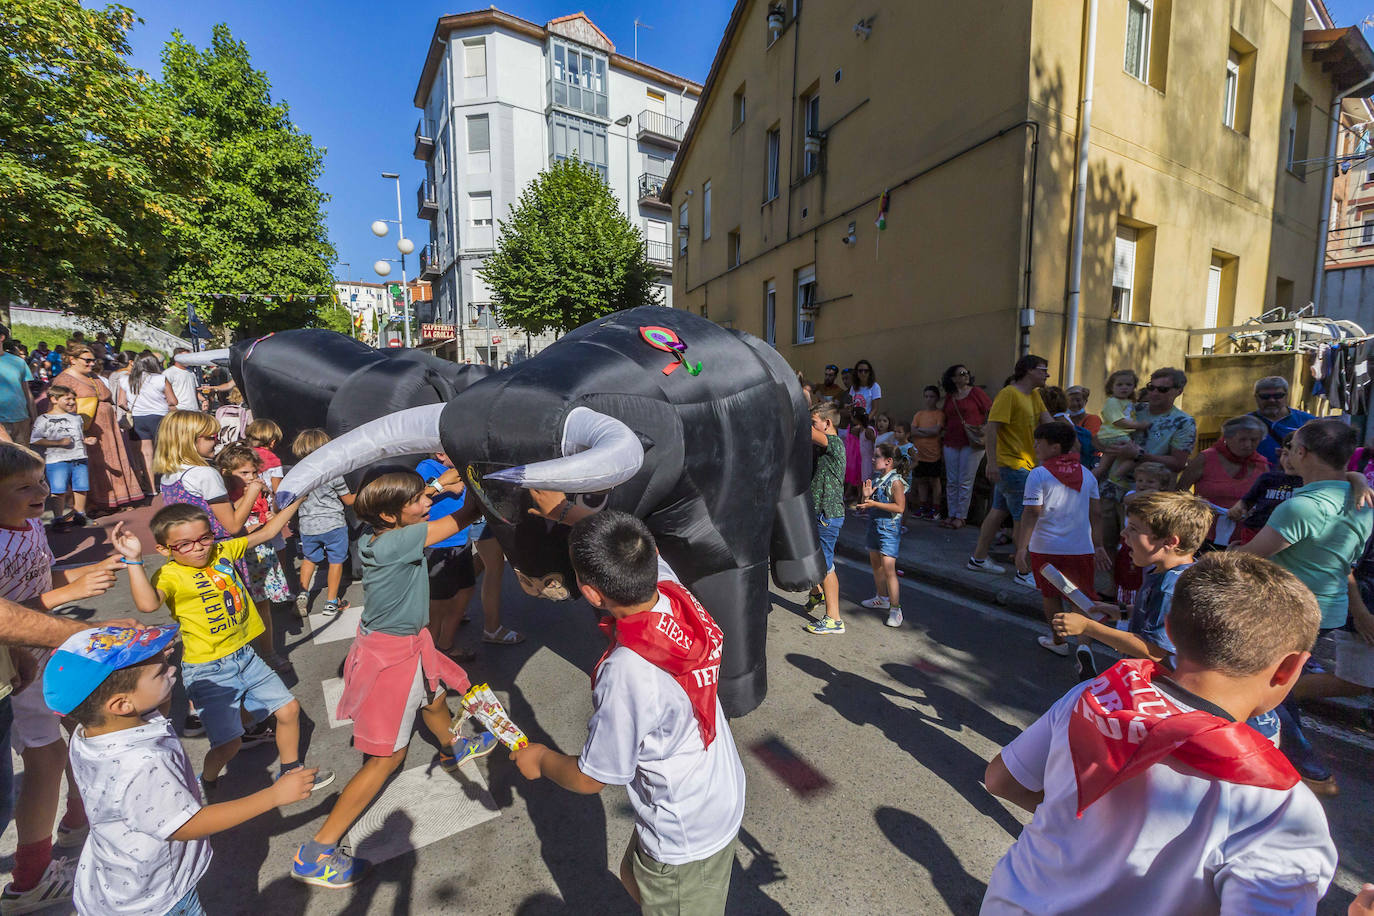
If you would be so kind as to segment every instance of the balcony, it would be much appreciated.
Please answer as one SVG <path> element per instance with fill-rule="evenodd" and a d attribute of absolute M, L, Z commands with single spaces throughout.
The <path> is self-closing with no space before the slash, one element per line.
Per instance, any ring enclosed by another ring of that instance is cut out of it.
<path fill-rule="evenodd" d="M 676 149 L 682 142 L 684 131 L 684 122 L 669 117 L 662 113 L 647 109 L 639 113 L 637 139 L 659 143 Z"/>
<path fill-rule="evenodd" d="M 431 248 L 427 244 L 419 253 L 419 261 L 420 267 L 419 280 L 432 281 L 436 280 L 440 277 L 441 273 L 437 260 L 431 257 Z"/>
<path fill-rule="evenodd" d="M 431 220 L 435 218 L 438 213 L 435 189 L 428 180 L 422 180 L 417 190 L 417 215 L 419 219 Z"/>
<path fill-rule="evenodd" d="M 647 260 L 652 264 L 670 269 L 672 267 L 671 248 L 670 244 L 666 242 L 647 240 L 646 245 Z"/>
<path fill-rule="evenodd" d="M 671 211 L 671 206 L 660 198 L 667 178 L 649 173 L 640 174 L 639 181 L 638 203 L 642 206 L 654 207 L 667 211 Z"/>
<path fill-rule="evenodd" d="M 429 161 L 434 155 L 435 144 L 434 137 L 436 132 L 434 122 L 422 118 L 416 125 L 414 137 L 414 158 L 421 161 Z"/>

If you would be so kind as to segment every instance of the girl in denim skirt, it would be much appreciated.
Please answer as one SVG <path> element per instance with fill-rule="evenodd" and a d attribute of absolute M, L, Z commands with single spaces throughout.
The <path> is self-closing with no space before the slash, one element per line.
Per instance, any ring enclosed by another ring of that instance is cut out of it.
<path fill-rule="evenodd" d="M 873 609 L 889 609 L 886 625 L 899 628 L 903 620 L 896 567 L 901 531 L 901 520 L 906 507 L 906 489 L 905 480 L 908 470 L 906 459 L 894 443 L 884 443 L 875 447 L 873 476 L 863 484 L 864 499 L 856 508 L 868 510 L 869 520 L 867 546 L 875 583 L 876 595 L 862 602 L 862 606 Z"/>

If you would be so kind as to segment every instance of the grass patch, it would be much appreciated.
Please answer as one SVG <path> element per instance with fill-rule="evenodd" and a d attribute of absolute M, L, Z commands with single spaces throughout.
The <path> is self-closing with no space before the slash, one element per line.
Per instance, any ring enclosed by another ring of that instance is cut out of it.
<path fill-rule="evenodd" d="M 22 343 L 32 351 L 40 341 L 46 341 L 50 349 L 65 344 L 66 340 L 78 329 L 72 328 L 43 327 L 18 323 L 11 325 L 11 338 Z M 139 339 L 136 333 L 131 331 L 123 340 L 123 349 L 137 351 L 147 348 L 165 359 L 168 355 L 167 351 Z M 93 340 L 95 334 L 87 332 L 88 339 Z"/>

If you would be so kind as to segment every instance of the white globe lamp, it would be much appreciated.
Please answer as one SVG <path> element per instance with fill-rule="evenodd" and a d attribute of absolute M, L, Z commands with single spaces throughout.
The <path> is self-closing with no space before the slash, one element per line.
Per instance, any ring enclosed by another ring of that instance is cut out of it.
<path fill-rule="evenodd" d="M 387 235 L 389 228 L 386 222 L 382 220 L 376 220 L 371 225 L 371 230 L 376 237 L 383 237 Z"/>
<path fill-rule="evenodd" d="M 414 252 L 415 246 L 411 240 L 405 238 L 401 238 L 396 243 L 398 251 L 404 255 L 408 255 Z"/>
<path fill-rule="evenodd" d="M 384 277 L 389 275 L 392 269 L 389 263 L 384 260 L 379 260 L 373 264 L 375 273 L 379 276 Z"/>

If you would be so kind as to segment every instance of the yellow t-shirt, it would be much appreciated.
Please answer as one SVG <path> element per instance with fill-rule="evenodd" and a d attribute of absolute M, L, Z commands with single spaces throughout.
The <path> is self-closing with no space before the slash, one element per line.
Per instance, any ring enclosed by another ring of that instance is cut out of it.
<path fill-rule="evenodd" d="M 1034 441 L 1033 434 L 1045 409 L 1039 390 L 1034 388 L 1029 395 L 1023 393 L 1013 385 L 1009 385 L 1000 391 L 994 400 L 987 420 L 998 422 L 996 462 L 1001 467 L 1030 470 L 1035 467 Z"/>
<path fill-rule="evenodd" d="M 245 583 L 233 563 L 243 557 L 246 549 L 246 538 L 234 538 L 216 544 L 206 568 L 195 568 L 170 560 L 150 578 L 152 585 L 163 592 L 170 612 L 180 626 L 184 649 L 183 659 L 187 663 L 206 663 L 228 656 L 249 643 L 264 632 L 264 626 Z"/>

